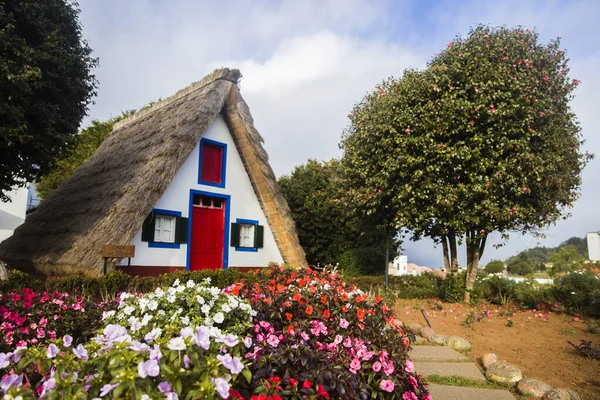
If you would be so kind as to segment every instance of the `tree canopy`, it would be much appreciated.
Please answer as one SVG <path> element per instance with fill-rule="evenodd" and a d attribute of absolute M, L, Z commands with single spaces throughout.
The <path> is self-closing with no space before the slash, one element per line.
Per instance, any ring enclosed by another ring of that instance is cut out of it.
<path fill-rule="evenodd" d="M 500 273 L 504 271 L 504 262 L 500 260 L 491 260 L 485 267 L 485 271 L 490 274 L 496 273 Z"/>
<path fill-rule="evenodd" d="M 355 264 L 377 252 L 385 258 L 385 234 L 368 226 L 367 221 L 359 220 L 351 207 L 347 207 L 340 199 L 343 195 L 343 187 L 341 179 L 341 166 L 339 160 L 334 159 L 324 162 L 310 160 L 304 165 L 296 167 L 291 174 L 280 177 L 278 182 L 291 210 L 298 232 L 299 240 L 306 253 L 309 264 L 341 263 L 344 259 L 348 265 Z M 377 262 L 373 261 L 362 272 L 384 271 L 384 259 L 379 257 Z M 395 243 L 391 243 L 391 255 L 396 254 Z"/>
<path fill-rule="evenodd" d="M 95 93 L 96 81 L 92 71 L 98 61 L 90 56 L 92 51 L 82 37 L 78 14 L 77 4 L 63 0 L 0 0 L 0 200 L 8 200 L 7 193 L 16 186 L 22 186 L 48 171 L 56 157 L 64 154 L 72 144 L 80 123 Z"/>
<path fill-rule="evenodd" d="M 401 78 L 389 78 L 355 106 L 349 117 L 351 122 L 342 139 L 343 161 L 350 184 L 349 193 L 365 215 L 376 215 L 380 223 L 396 228 L 407 227 L 415 237 L 428 236 L 437 241 L 457 240 L 466 242 L 467 256 L 466 301 L 474 282 L 489 232 L 534 232 L 567 215 L 566 211 L 578 196 L 582 169 L 591 156 L 581 151 L 582 140 L 578 123 L 569 103 L 578 81 L 569 78 L 567 59 L 558 39 L 546 44 L 540 43 L 536 32 L 520 28 L 513 29 L 478 26 L 465 38 L 458 36 L 421 71 L 407 70 Z"/>

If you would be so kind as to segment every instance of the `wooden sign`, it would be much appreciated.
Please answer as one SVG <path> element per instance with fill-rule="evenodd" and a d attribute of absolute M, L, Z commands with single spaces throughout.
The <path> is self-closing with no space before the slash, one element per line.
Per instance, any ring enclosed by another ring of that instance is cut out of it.
<path fill-rule="evenodd" d="M 126 258 L 135 256 L 135 245 L 102 245 L 102 257 L 107 258 Z"/>

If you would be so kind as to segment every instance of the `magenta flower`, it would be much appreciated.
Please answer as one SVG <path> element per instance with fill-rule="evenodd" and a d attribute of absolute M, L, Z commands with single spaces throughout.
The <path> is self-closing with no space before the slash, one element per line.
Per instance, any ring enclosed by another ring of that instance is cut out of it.
<path fill-rule="evenodd" d="M 406 360 L 405 367 L 405 371 L 409 373 L 415 372 L 414 371 L 414 363 L 410 360 Z"/>
<path fill-rule="evenodd" d="M 418 400 L 418 399 L 417 395 L 413 392 L 405 392 L 403 395 L 402 399 L 405 400 Z"/>
<path fill-rule="evenodd" d="M 361 364 L 359 359 L 355 357 L 356 358 L 353 358 L 350 364 L 350 368 L 351 372 L 356 373 L 356 371 L 360 369 L 361 368 Z"/>
<path fill-rule="evenodd" d="M 372 368 L 375 372 L 379 372 L 382 368 L 382 364 L 378 361 L 374 363 Z"/>
<path fill-rule="evenodd" d="M 346 319 L 342 318 L 341 318 L 339 323 L 341 328 L 345 329 L 349 326 L 349 322 Z"/>
<path fill-rule="evenodd" d="M 267 339 L 267 343 L 271 345 L 273 347 L 277 347 L 279 343 L 279 339 L 274 335 L 269 335 Z"/>
<path fill-rule="evenodd" d="M 392 360 L 385 362 L 382 363 L 383 369 L 386 375 L 391 375 L 394 371 L 395 370 L 394 365 Z"/>
<path fill-rule="evenodd" d="M 383 379 L 380 383 L 380 387 L 383 391 L 390 392 L 390 393 L 393 392 L 395 386 L 393 382 L 394 381 Z"/>

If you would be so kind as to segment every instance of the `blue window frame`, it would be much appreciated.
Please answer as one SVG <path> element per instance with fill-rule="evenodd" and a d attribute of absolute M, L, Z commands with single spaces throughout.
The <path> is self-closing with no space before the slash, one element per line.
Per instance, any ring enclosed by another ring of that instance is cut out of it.
<path fill-rule="evenodd" d="M 226 182 L 227 147 L 227 144 L 209 139 L 204 138 L 200 140 L 199 155 L 198 180 L 198 184 L 222 188 L 225 188 Z M 218 183 L 207 180 L 203 180 L 202 174 L 203 165 L 207 168 L 215 168 L 214 164 L 215 160 L 212 159 L 203 161 L 203 154 L 205 154 L 205 146 L 207 145 L 213 148 L 217 147 L 221 149 L 220 168 L 220 179 Z"/>
<path fill-rule="evenodd" d="M 254 235 L 257 235 L 256 231 L 259 223 L 258 220 L 254 220 L 246 219 L 236 218 L 236 224 L 252 225 L 256 226 L 255 227 Z M 235 247 L 235 251 L 248 252 L 258 252 L 258 248 L 256 247 Z M 251 241 L 254 242 L 254 236 Z"/>
<path fill-rule="evenodd" d="M 161 248 L 180 249 L 180 243 L 176 242 L 176 235 L 177 223 L 179 223 L 179 218 L 176 218 L 173 227 L 174 230 L 173 235 L 174 241 L 173 243 L 167 242 L 162 242 L 148 241 L 148 248 Z M 168 216 L 181 217 L 182 213 L 178 211 L 162 209 L 153 209 L 152 213 L 155 217 L 164 216 Z"/>

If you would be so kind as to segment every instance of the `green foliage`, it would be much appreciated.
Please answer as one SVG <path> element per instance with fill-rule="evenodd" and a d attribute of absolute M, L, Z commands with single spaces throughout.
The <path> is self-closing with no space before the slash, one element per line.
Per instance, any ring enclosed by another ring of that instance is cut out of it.
<path fill-rule="evenodd" d="M 343 195 L 343 189 L 340 180 L 340 162 L 335 159 L 325 162 L 319 162 L 311 159 L 305 165 L 297 166 L 291 174 L 282 176 L 278 181 L 283 194 L 287 201 L 297 228 L 300 243 L 305 251 L 309 264 L 314 265 L 336 264 L 340 261 L 343 253 L 358 247 L 385 247 L 385 236 L 355 218 L 352 209 L 339 200 Z M 392 243 L 390 247 L 395 249 L 396 245 Z M 394 250 L 392 257 L 396 254 Z"/>
<path fill-rule="evenodd" d="M 524 258 L 517 258 L 517 259 L 508 263 L 507 268 L 508 272 L 515 275 L 519 275 L 523 276 L 531 274 L 533 271 L 533 266 Z"/>
<path fill-rule="evenodd" d="M 492 260 L 486 265 L 485 270 L 488 274 L 498 273 L 502 273 L 504 270 L 504 262 L 499 260 Z"/>
<path fill-rule="evenodd" d="M 156 277 L 132 277 L 122 271 L 114 270 L 105 276 L 94 278 L 78 275 L 48 279 L 39 279 L 23 272 L 16 270 L 11 270 L 7 280 L 0 282 L 0 292 L 4 293 L 13 290 L 21 290 L 25 288 L 31 288 L 38 293 L 42 291 L 68 293 L 96 300 L 108 300 L 116 298 L 121 292 L 140 293 L 146 293 L 160 287 L 170 286 L 177 280 L 184 282 L 191 280 L 195 282 L 200 282 L 209 278 L 213 285 L 221 288 L 229 286 L 241 280 L 253 282 L 260 277 L 262 273 L 246 273 L 232 269 L 226 270 L 178 271 L 161 275 Z"/>
<path fill-rule="evenodd" d="M 572 237 L 554 248 L 540 247 L 540 246 L 522 251 L 516 255 L 511 257 L 506 260 L 507 264 L 511 264 L 519 260 L 524 260 L 535 270 L 541 271 L 545 270 L 544 264 L 549 262 L 556 263 L 557 268 L 555 271 L 553 266 L 554 273 L 564 271 L 574 270 L 576 266 L 582 263 L 588 257 L 587 242 L 585 238 Z"/>
<path fill-rule="evenodd" d="M 552 264 L 551 274 L 554 275 L 560 272 L 566 272 L 573 271 L 582 265 L 587 258 L 587 251 L 585 255 L 580 254 L 580 247 L 572 244 L 564 244 L 564 243 L 549 254 L 549 260 Z"/>
<path fill-rule="evenodd" d="M 429 274 L 393 276 L 389 276 L 389 290 L 385 291 L 385 276 L 359 276 L 350 278 L 348 281 L 355 285 L 367 293 L 375 295 L 393 296 L 394 298 L 413 299 L 440 298 L 440 289 L 441 279 Z"/>
<path fill-rule="evenodd" d="M 385 250 L 380 247 L 365 247 L 347 250 L 343 253 L 341 255 L 339 259 L 340 268 L 346 276 L 371 275 L 380 275 L 385 273 Z"/>
<path fill-rule="evenodd" d="M 553 293 L 557 301 L 569 311 L 576 314 L 583 314 L 593 316 L 597 318 L 600 317 L 600 280 L 597 275 L 586 271 L 578 271 L 568 274 L 560 278 L 556 281 L 556 285 L 553 289 Z"/>
<path fill-rule="evenodd" d="M 21 186 L 48 171 L 56 157 L 65 154 L 74 140 L 80 123 L 95 92 L 96 81 L 92 71 L 98 61 L 90 56 L 92 51 L 82 38 L 76 3 L 64 0 L 37 1 L 33 0 L 2 0 L 0 6 L 0 115 L 0 200 L 6 200 L 8 192 L 15 186 Z"/>
<path fill-rule="evenodd" d="M 465 289 L 465 272 L 459 273 L 449 273 L 446 277 L 441 284 L 441 298 L 445 301 L 453 303 L 462 301 L 464 295 Z"/>
<path fill-rule="evenodd" d="M 565 211 L 578 196 L 582 169 L 592 156 L 579 150 L 583 142 L 577 120 L 570 107 L 573 92 L 579 82 L 568 77 L 567 59 L 558 39 L 546 44 L 539 43 L 538 34 L 521 28 L 512 29 L 477 26 L 466 38 L 458 37 L 448 45 L 447 49 L 434 57 L 423 71 L 407 70 L 400 79 L 390 78 L 356 105 L 349 117 L 351 122 L 341 142 L 347 186 L 345 200 L 365 216 L 376 219 L 381 225 L 409 228 L 415 237 L 428 236 L 436 240 L 452 232 L 466 241 L 469 278 L 466 289 L 473 285 L 475 272 L 489 232 L 536 231 L 566 215 Z"/>
<path fill-rule="evenodd" d="M 42 176 L 36 188 L 41 198 L 44 199 L 54 190 L 58 188 L 66 179 L 72 175 L 76 168 L 88 160 L 102 143 L 104 139 L 112 130 L 114 124 L 131 113 L 131 111 L 124 113 L 120 116 L 104 122 L 92 121 L 91 125 L 83 129 L 80 134 L 75 137 L 75 143 L 68 153 L 63 157 L 59 158 L 55 161 L 53 166 L 46 174 Z"/>

